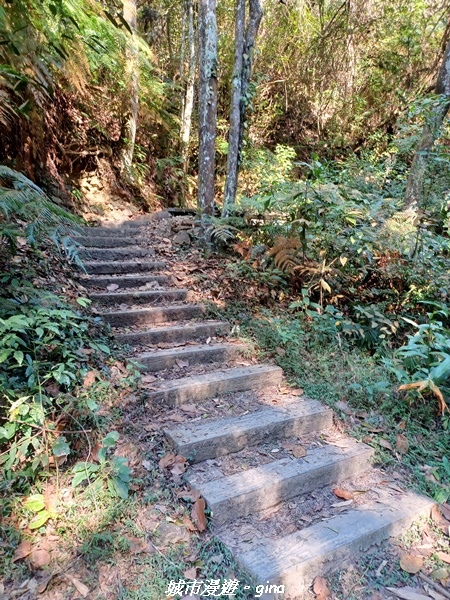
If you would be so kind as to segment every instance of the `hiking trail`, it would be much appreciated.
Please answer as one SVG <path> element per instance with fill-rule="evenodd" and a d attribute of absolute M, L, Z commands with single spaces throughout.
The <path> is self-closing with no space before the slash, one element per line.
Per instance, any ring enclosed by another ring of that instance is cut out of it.
<path fill-rule="evenodd" d="M 155 252 L 140 243 L 140 233 L 148 221 L 136 220 L 122 223 L 86 228 L 77 240 L 87 273 L 82 280 L 101 316 L 111 325 L 117 340 L 135 348 L 133 359 L 155 376 L 145 389 L 146 407 L 150 418 L 152 406 L 185 407 L 190 420 L 163 431 L 176 453 L 187 458 L 191 466 L 186 473 L 188 484 L 202 496 L 212 514 L 211 531 L 230 548 L 237 562 L 259 584 L 285 585 L 285 593 L 279 596 L 270 591 L 261 598 L 302 599 L 316 576 L 321 576 L 341 568 L 382 540 L 401 534 L 418 518 L 428 515 L 434 501 L 407 491 L 393 481 L 386 485 L 386 476 L 371 465 L 373 449 L 341 432 L 333 423 L 333 411 L 325 405 L 285 386 L 281 368 L 269 363 L 254 364 L 246 359 L 251 351 L 247 345 L 229 339 L 230 323 L 210 319 L 204 304 L 192 302 L 190 290 L 173 286 L 167 273 L 170 266 L 155 258 Z M 212 416 L 205 419 L 198 416 L 196 405 L 210 402 Z"/>

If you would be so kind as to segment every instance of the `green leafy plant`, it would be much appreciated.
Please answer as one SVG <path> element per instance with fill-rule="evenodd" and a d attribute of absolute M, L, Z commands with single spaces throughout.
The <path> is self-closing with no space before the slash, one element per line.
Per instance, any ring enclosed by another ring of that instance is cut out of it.
<path fill-rule="evenodd" d="M 128 466 L 126 458 L 119 456 L 111 455 L 119 438 L 119 434 L 115 431 L 110 431 L 102 441 L 97 453 L 97 462 L 79 462 L 74 466 L 72 471 L 74 475 L 71 485 L 75 488 L 83 484 L 97 488 L 102 488 L 106 485 L 110 493 L 114 496 L 124 499 L 128 498 L 129 487 L 131 472 Z"/>
<path fill-rule="evenodd" d="M 416 333 L 408 336 L 408 342 L 397 350 L 393 359 L 384 359 L 384 363 L 396 377 L 401 384 L 399 390 L 414 394 L 422 398 L 433 395 L 438 403 L 438 411 L 442 415 L 449 411 L 446 399 L 450 394 L 450 330 L 445 327 L 442 321 L 437 319 L 439 315 L 448 316 L 448 310 L 445 306 L 439 310 L 428 314 L 429 322 L 421 325 L 411 322 L 416 329 Z"/>
<path fill-rule="evenodd" d="M 23 505 L 25 510 L 30 512 L 34 515 L 28 526 L 31 530 L 38 529 L 44 525 L 49 519 L 53 517 L 52 513 L 46 509 L 45 504 L 44 496 L 41 494 L 32 494 L 25 500 Z"/>
<path fill-rule="evenodd" d="M 109 354 L 109 348 L 99 340 L 91 339 L 96 327 L 95 321 L 83 315 L 51 293 L 43 292 L 14 280 L 10 283 L 9 292 L 14 295 L 2 300 L 0 310 L 0 335 L 2 339 L 2 347 L 0 351 L 0 449 L 0 464 L 10 485 L 19 480 L 32 480 L 38 472 L 58 463 L 71 452 L 67 439 L 61 435 L 60 419 L 63 414 L 68 419 L 75 409 L 74 400 L 70 393 L 81 382 L 86 371 L 87 356 L 85 350 L 89 351 L 91 359 Z"/>

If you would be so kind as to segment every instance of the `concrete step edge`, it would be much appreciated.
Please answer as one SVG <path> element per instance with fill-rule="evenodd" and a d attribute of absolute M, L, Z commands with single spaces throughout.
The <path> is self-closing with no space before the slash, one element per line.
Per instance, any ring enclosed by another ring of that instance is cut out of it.
<path fill-rule="evenodd" d="M 234 555 L 238 562 L 252 577 L 255 581 L 283 585 L 285 597 L 302 598 L 316 576 L 322 576 L 342 568 L 354 562 L 357 556 L 365 555 L 371 547 L 382 541 L 401 534 L 420 518 L 429 516 L 431 509 L 435 502 L 428 498 L 411 493 L 405 493 L 392 504 L 371 502 L 276 540 L 264 538 L 256 541 L 253 549 L 245 550 L 239 549 L 240 541 L 236 540 Z M 265 600 L 271 600 L 277 597 L 273 590 L 259 596 Z"/>
<path fill-rule="evenodd" d="M 115 311 L 100 313 L 100 316 L 114 327 L 120 327 L 130 325 L 146 325 L 162 323 L 168 323 L 172 321 L 188 320 L 204 316 L 206 310 L 203 304 L 186 304 L 180 305 L 172 304 L 168 306 L 158 306 L 135 309 Z M 118 334 L 118 336 L 127 334 Z"/>
<path fill-rule="evenodd" d="M 96 287 L 101 288 L 106 288 L 106 286 L 113 284 L 119 285 L 119 291 L 127 290 L 136 288 L 154 282 L 161 284 L 169 282 L 169 277 L 166 275 L 155 275 L 127 276 L 119 277 L 121 276 L 97 275 L 82 276 L 80 279 L 81 284 L 87 287 L 92 288 Z M 135 290 L 139 292 L 144 290 Z"/>
<path fill-rule="evenodd" d="M 132 274 L 136 274 L 147 271 L 153 271 L 166 268 L 166 263 L 158 261 L 138 260 L 134 261 L 90 261 L 83 260 L 82 263 L 87 273 L 93 275 L 102 274 L 106 275 L 111 274 L 122 274 L 127 273 Z"/>
<path fill-rule="evenodd" d="M 331 409 L 317 401 L 306 398 L 285 405 L 267 406 L 245 415 L 209 420 L 205 422 L 177 426 L 164 431 L 165 435 L 178 454 L 188 457 L 191 464 L 237 452 L 247 447 L 253 446 L 266 442 L 293 436 L 299 436 L 316 431 L 326 431 L 332 426 L 333 414 Z"/>
<path fill-rule="evenodd" d="M 186 361 L 191 365 L 204 364 L 217 362 L 219 363 L 242 354 L 248 350 L 248 346 L 243 344 L 237 344 L 217 343 L 215 344 L 202 344 L 158 350 L 151 352 L 142 353 L 135 356 L 134 360 L 148 371 L 153 372 L 176 366 L 178 361 Z"/>
<path fill-rule="evenodd" d="M 328 445 L 313 449 L 303 458 L 288 457 L 209 482 L 199 485 L 195 485 L 195 474 L 188 476 L 188 483 L 200 492 L 212 512 L 213 522 L 220 525 L 278 505 L 283 502 L 332 484 L 336 484 L 344 480 L 359 476 L 370 468 L 369 460 L 373 456 L 374 450 L 365 444 L 349 440 L 348 446 L 344 448 Z"/>
<path fill-rule="evenodd" d="M 121 342 L 130 345 L 145 345 L 152 346 L 161 343 L 176 343 L 180 344 L 200 340 L 205 340 L 209 337 L 224 336 L 230 333 L 230 326 L 229 322 L 199 321 L 190 324 L 188 320 L 184 325 L 167 325 L 163 327 L 155 327 L 141 331 L 121 334 L 119 334 L 115 337 Z"/>
<path fill-rule="evenodd" d="M 230 392 L 254 389 L 269 385 L 276 385 L 282 380 L 282 369 L 271 365 L 261 364 L 248 367 L 233 368 L 224 370 L 212 371 L 205 374 L 173 380 L 161 384 L 158 390 L 146 392 L 147 399 L 151 401 L 164 402 L 172 406 L 181 404 L 186 401 L 194 399 L 199 400 Z"/>

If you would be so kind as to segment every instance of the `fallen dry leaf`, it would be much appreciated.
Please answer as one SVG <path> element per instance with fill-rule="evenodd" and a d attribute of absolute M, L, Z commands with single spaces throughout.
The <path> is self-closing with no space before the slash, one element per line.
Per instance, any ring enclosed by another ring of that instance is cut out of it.
<path fill-rule="evenodd" d="M 206 521 L 205 510 L 206 506 L 204 498 L 200 498 L 196 500 L 192 508 L 191 515 L 193 521 L 199 531 L 201 532 L 205 530 L 207 526 Z"/>
<path fill-rule="evenodd" d="M 405 454 L 408 452 L 409 448 L 409 442 L 407 438 L 402 434 L 398 434 L 396 440 L 396 447 L 397 451 L 401 454 Z"/>
<path fill-rule="evenodd" d="M 56 512 L 59 500 L 57 491 L 55 486 L 51 484 L 47 483 L 44 493 L 44 498 L 45 506 L 46 510 L 52 513 Z"/>
<path fill-rule="evenodd" d="M 84 388 L 88 388 L 92 386 L 95 382 L 97 373 L 92 370 L 87 372 L 83 379 L 83 386 Z"/>
<path fill-rule="evenodd" d="M 342 501 L 337 503 L 331 504 L 331 507 L 334 508 L 342 508 L 350 505 L 354 502 L 353 501 L 351 498 L 350 500 Z"/>
<path fill-rule="evenodd" d="M 379 445 L 391 451 L 394 451 L 394 449 L 391 443 L 387 440 L 383 438 L 379 438 L 378 441 Z"/>
<path fill-rule="evenodd" d="M 306 456 L 307 455 L 307 451 L 306 450 L 303 446 L 297 445 L 292 449 L 292 453 L 295 458 L 302 458 Z"/>
<path fill-rule="evenodd" d="M 177 491 L 177 497 L 187 501 L 194 502 L 199 499 L 201 496 L 200 491 L 193 489 L 189 490 L 181 490 Z"/>
<path fill-rule="evenodd" d="M 341 488 L 335 488 L 334 490 L 333 488 L 333 493 L 339 498 L 345 500 L 352 500 L 354 497 L 352 493 L 348 491 Z"/>
<path fill-rule="evenodd" d="M 67 573 L 66 572 L 65 576 L 74 586 L 80 594 L 84 597 L 88 595 L 90 591 L 88 587 L 78 579 L 72 575 Z"/>
<path fill-rule="evenodd" d="M 45 549 L 33 549 L 30 554 L 29 557 L 30 562 L 33 568 L 38 569 L 48 565 L 50 562 L 50 553 Z"/>
<path fill-rule="evenodd" d="M 183 415 L 178 415 L 176 414 L 169 417 L 170 421 L 174 422 L 181 423 L 185 421 L 185 417 L 181 416 Z"/>
<path fill-rule="evenodd" d="M 379 433 L 383 432 L 383 429 L 379 427 L 377 427 L 365 421 L 364 420 L 361 424 L 366 430 L 372 433 Z"/>
<path fill-rule="evenodd" d="M 186 528 L 189 532 L 193 532 L 197 531 L 197 527 L 194 525 L 186 513 L 183 517 L 183 522 Z"/>
<path fill-rule="evenodd" d="M 412 588 L 408 586 L 401 588 L 397 588 L 387 587 L 387 589 L 399 598 L 403 600 L 430 600 L 430 597 L 421 593 L 423 590 L 416 588 Z"/>
<path fill-rule="evenodd" d="M 403 570 L 408 573 L 412 574 L 416 574 L 422 569 L 424 560 L 423 556 L 411 555 L 403 555 L 400 560 L 400 565 Z"/>
<path fill-rule="evenodd" d="M 337 408 L 342 411 L 342 412 L 348 416 L 350 416 L 353 412 L 351 408 L 349 406 L 346 401 L 341 400 L 341 401 L 336 402 L 336 408 Z"/>
<path fill-rule="evenodd" d="M 329 597 L 330 593 L 325 578 L 318 575 L 314 580 L 313 586 L 313 590 L 317 600 L 324 600 Z"/>
<path fill-rule="evenodd" d="M 175 464 L 176 456 L 175 454 L 171 453 L 169 453 L 162 457 L 159 461 L 159 466 L 164 469 L 170 467 Z"/>
<path fill-rule="evenodd" d="M 434 523 L 445 535 L 450 536 L 450 524 L 443 515 L 441 511 L 441 507 L 436 506 L 438 505 L 433 505 L 431 512 L 431 516 Z"/>
<path fill-rule="evenodd" d="M 178 367 L 183 368 L 188 367 L 190 363 L 189 362 L 188 360 L 184 360 L 184 361 L 180 359 L 176 359 L 176 361 L 175 361 Z"/>
<path fill-rule="evenodd" d="M 187 469 L 188 464 L 186 460 L 183 456 L 179 455 L 175 457 L 175 461 L 173 466 L 170 470 L 173 475 L 180 475 L 184 473 Z"/>
<path fill-rule="evenodd" d="M 281 448 L 286 449 L 284 450 L 292 451 L 296 446 L 296 444 L 287 442 L 285 442 L 280 444 Z"/>
<path fill-rule="evenodd" d="M 441 552 L 437 552 L 436 555 L 440 561 L 450 564 L 450 554 L 440 551 Z"/>
<path fill-rule="evenodd" d="M 128 536 L 124 536 L 127 540 L 130 546 L 130 552 L 134 554 L 138 554 L 147 551 L 147 543 L 144 538 L 139 538 L 130 536 L 126 535 Z"/>
<path fill-rule="evenodd" d="M 195 405 L 189 404 L 185 404 L 181 406 L 180 407 L 181 411 L 186 412 L 186 413 L 195 415 L 199 413 L 199 409 Z"/>
<path fill-rule="evenodd" d="M 55 575 L 56 574 L 51 574 L 51 575 L 40 581 L 36 588 L 36 592 L 39 593 L 43 593 L 47 589 L 48 585 Z"/>
<path fill-rule="evenodd" d="M 30 541 L 28 540 L 23 540 L 18 546 L 15 551 L 14 554 L 13 558 L 13 562 L 15 562 L 22 559 L 26 557 L 30 554 L 32 550 L 32 546 Z"/>
<path fill-rule="evenodd" d="M 450 521 L 450 506 L 447 504 L 440 504 L 439 507 L 441 512 L 445 518 L 449 521 Z"/>
<path fill-rule="evenodd" d="M 194 567 L 189 568 L 184 571 L 184 577 L 189 580 L 195 580 L 197 576 L 197 567 L 194 566 Z"/>

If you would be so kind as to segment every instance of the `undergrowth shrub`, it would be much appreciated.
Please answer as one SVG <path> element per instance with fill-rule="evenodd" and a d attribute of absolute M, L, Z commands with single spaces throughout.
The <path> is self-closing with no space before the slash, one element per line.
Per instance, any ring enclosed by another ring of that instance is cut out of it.
<path fill-rule="evenodd" d="M 408 335 L 408 342 L 396 350 L 394 358 L 384 358 L 383 363 L 395 376 L 401 385 L 399 389 L 406 391 L 410 400 L 418 399 L 427 402 L 431 396 L 437 403 L 439 412 L 444 418 L 444 425 L 446 429 L 450 423 L 448 406 L 445 398 L 450 397 L 450 329 L 446 325 L 449 321 L 450 311 L 448 306 L 435 306 L 436 310 L 428 314 L 428 322 L 423 324 L 413 323 L 416 331 L 414 335 Z"/>
<path fill-rule="evenodd" d="M 4 286 L 7 282 L 8 297 L 2 296 L 0 306 L 0 335 L 2 342 L 0 353 L 0 420 L 0 461 L 6 480 L 13 482 L 31 480 L 42 470 L 70 452 L 70 447 L 62 433 L 77 406 L 76 399 L 70 394 L 96 362 L 99 364 L 110 351 L 107 345 L 96 339 L 101 334 L 97 320 L 85 316 L 54 294 L 34 288 L 31 284 L 22 284 L 16 279 L 10 280 L 8 275 L 4 275 L 1 280 Z M 88 305 L 88 300 L 80 298 L 79 305 L 84 306 Z M 81 426 L 72 424 L 67 428 L 79 430 Z"/>

